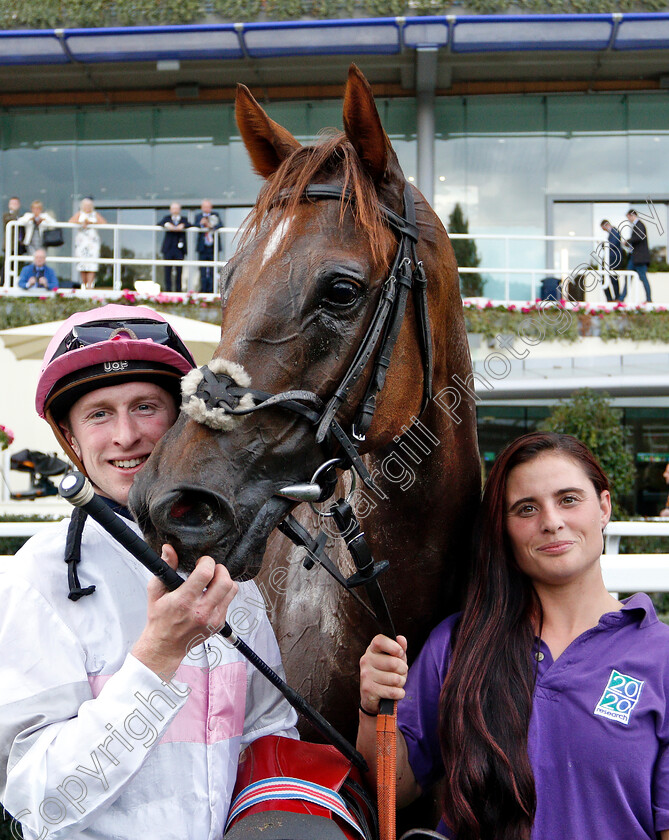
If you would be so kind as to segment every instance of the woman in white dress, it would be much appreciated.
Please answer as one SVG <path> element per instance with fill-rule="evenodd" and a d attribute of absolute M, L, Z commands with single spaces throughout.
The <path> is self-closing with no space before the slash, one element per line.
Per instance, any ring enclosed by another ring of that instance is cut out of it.
<path fill-rule="evenodd" d="M 94 226 L 98 224 L 106 224 L 105 218 L 95 210 L 92 198 L 88 197 L 82 200 L 80 204 L 80 210 L 71 217 L 69 221 L 80 226 L 75 235 L 74 248 L 74 256 L 79 259 L 77 268 L 81 276 L 81 283 L 83 288 L 92 289 L 95 283 L 95 276 L 98 270 L 98 260 L 100 253 L 100 240 L 99 235 Z"/>

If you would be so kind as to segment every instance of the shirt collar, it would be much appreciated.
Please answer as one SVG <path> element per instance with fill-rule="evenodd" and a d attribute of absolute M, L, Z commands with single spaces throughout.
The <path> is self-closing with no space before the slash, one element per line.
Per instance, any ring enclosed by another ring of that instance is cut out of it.
<path fill-rule="evenodd" d="M 646 593 L 641 592 L 633 595 L 623 601 L 623 605 L 620 611 L 624 614 L 629 613 L 631 618 L 632 613 L 637 613 L 636 619 L 640 618 L 639 627 L 642 628 L 649 626 L 659 621 L 656 614 L 652 601 Z"/>
<path fill-rule="evenodd" d="M 119 504 L 113 500 L 107 497 L 99 496 L 100 499 L 115 513 L 133 522 L 134 522 L 134 519 L 128 508 Z"/>

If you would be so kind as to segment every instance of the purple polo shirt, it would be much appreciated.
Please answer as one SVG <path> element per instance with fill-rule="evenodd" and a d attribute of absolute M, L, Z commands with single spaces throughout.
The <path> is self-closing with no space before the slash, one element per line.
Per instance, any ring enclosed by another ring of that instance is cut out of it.
<path fill-rule="evenodd" d="M 648 595 L 638 593 L 627 600 L 621 610 L 603 615 L 597 625 L 577 637 L 555 662 L 543 641 L 535 654 L 539 659 L 528 743 L 537 792 L 537 810 L 531 840 L 611 840 L 615 838 L 655 840 L 657 832 L 669 829 L 669 627 L 659 622 Z M 409 672 L 405 699 L 398 704 L 398 725 L 406 740 L 411 768 L 423 790 L 444 774 L 437 732 L 439 693 L 449 664 L 451 635 L 458 616 L 451 616 L 435 628 Z M 438 829 L 446 832 L 442 820 Z"/>

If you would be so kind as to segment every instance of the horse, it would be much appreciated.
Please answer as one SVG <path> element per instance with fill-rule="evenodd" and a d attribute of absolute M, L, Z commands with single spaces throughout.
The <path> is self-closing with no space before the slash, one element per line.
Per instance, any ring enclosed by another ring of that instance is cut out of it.
<path fill-rule="evenodd" d="M 397 631 L 408 637 L 409 652 L 416 655 L 430 629 L 454 607 L 467 566 L 471 529 L 481 490 L 471 369 L 455 257 L 445 228 L 420 192 L 406 180 L 378 113 L 369 83 L 355 65 L 350 66 L 343 104 L 343 130 L 304 147 L 288 130 L 271 119 L 242 84 L 236 94 L 236 120 L 253 167 L 265 181 L 235 253 L 223 271 L 221 339 L 210 364 L 184 392 L 184 408 L 175 425 L 159 442 L 133 486 L 130 505 L 150 545 L 174 544 L 185 573 L 203 553 L 226 565 L 235 579 L 255 578 L 266 600 L 289 682 L 347 736 L 356 732 L 359 658 L 378 628 L 364 596 L 341 587 L 336 576 L 349 578 L 357 571 L 324 504 L 307 506 L 300 499 L 323 499 L 332 492 L 349 497 L 374 560 L 388 567 L 378 578 Z M 303 567 L 304 551 L 275 528 L 289 521 L 312 534 L 323 528 L 321 540 L 305 539 L 311 550 Z M 323 550 L 337 568 L 329 575 L 315 562 Z M 403 293 L 404 318 L 396 309 Z"/>

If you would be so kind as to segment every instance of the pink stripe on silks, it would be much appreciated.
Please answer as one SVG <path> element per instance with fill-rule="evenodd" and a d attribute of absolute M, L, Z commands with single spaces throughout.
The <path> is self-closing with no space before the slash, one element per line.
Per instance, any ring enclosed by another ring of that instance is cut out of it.
<path fill-rule="evenodd" d="M 108 674 L 109 675 L 88 675 L 88 679 L 91 689 L 94 698 L 97 698 L 100 693 L 106 682 L 112 675 Z"/>
<path fill-rule="evenodd" d="M 244 663 L 238 662 L 221 665 L 211 670 L 194 666 L 180 665 L 174 677 L 175 682 L 188 685 L 190 691 L 185 704 L 175 717 L 159 743 L 183 742 L 211 744 L 226 740 L 242 734 L 245 714 L 246 690 L 246 667 Z M 98 696 L 105 683 L 112 675 L 88 676 L 94 698 Z M 137 700 L 135 708 L 154 722 L 151 711 Z M 158 691 L 174 702 L 178 700 L 168 686 L 162 686 Z M 155 707 L 163 715 L 168 709 L 168 704 L 157 696 Z M 143 696 L 148 699 L 148 692 L 142 691 Z"/>
<path fill-rule="evenodd" d="M 185 705 L 178 713 L 160 742 L 166 743 L 175 742 L 216 743 L 242 734 L 245 711 L 246 689 L 246 665 L 239 662 L 219 666 L 211 670 L 194 666 L 180 665 L 174 678 L 178 682 L 187 684 L 191 690 Z"/>

